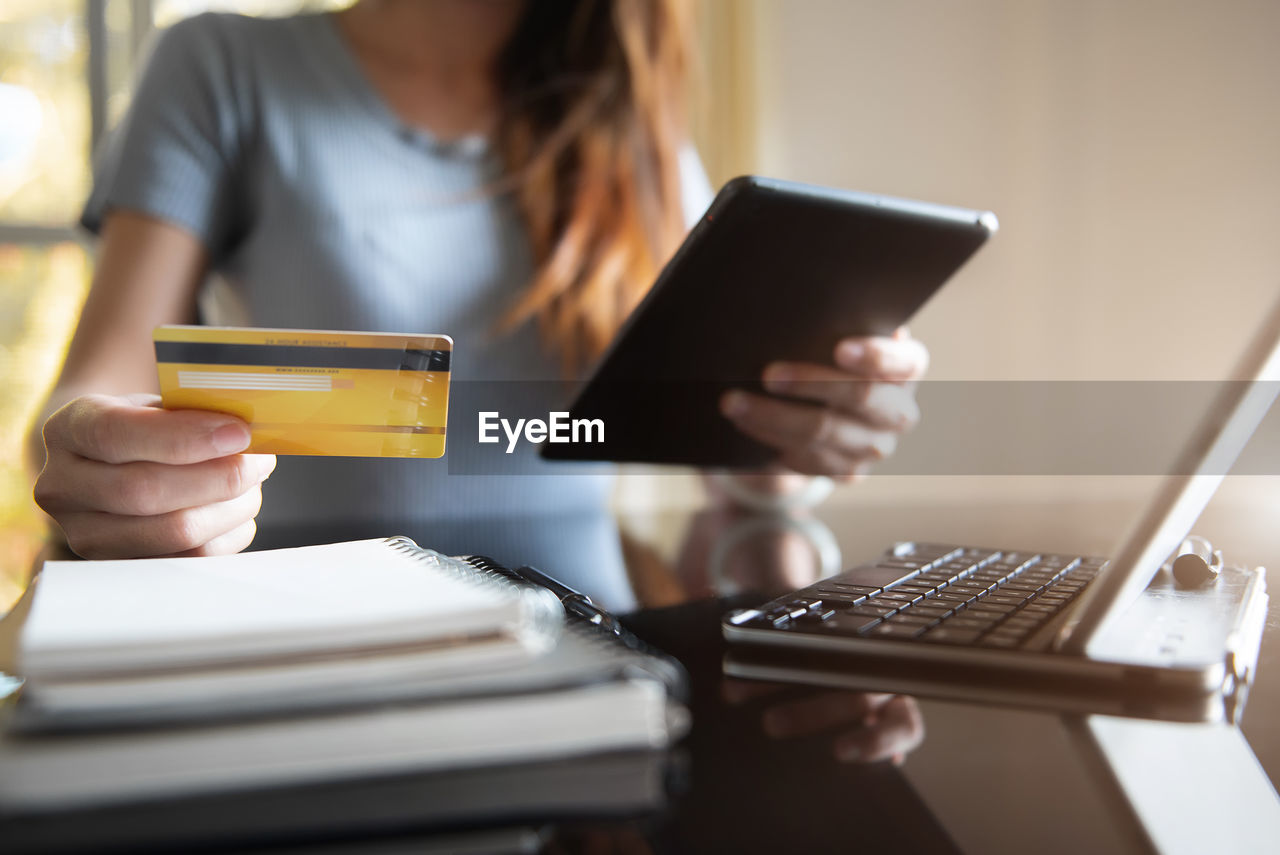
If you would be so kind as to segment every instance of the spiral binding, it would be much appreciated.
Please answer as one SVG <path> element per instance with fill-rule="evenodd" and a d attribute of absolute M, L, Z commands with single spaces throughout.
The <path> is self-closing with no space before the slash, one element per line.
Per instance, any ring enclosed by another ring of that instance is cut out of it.
<path fill-rule="evenodd" d="M 483 565 L 445 555 L 419 545 L 408 536 L 395 536 L 386 541 L 393 549 L 431 567 L 435 570 L 473 587 L 516 598 L 520 603 L 522 612 L 528 620 L 527 630 L 532 630 L 532 635 L 524 639 L 542 647 L 550 647 L 563 629 L 563 608 L 552 592 L 523 584 L 519 577 L 503 566 L 489 560 Z"/>
<path fill-rule="evenodd" d="M 565 630 L 586 639 L 602 642 L 612 655 L 612 659 L 623 675 L 644 676 L 661 680 L 667 687 L 668 691 L 681 700 L 687 700 L 688 686 L 687 676 L 678 661 L 644 641 L 624 628 L 617 634 L 566 612 Z M 456 559 L 488 575 L 501 578 L 524 589 L 544 591 L 511 569 L 485 556 L 467 555 Z"/>

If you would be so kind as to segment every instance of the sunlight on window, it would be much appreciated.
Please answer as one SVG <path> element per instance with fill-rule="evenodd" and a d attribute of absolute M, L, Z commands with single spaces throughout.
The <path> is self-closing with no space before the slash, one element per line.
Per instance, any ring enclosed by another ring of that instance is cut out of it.
<path fill-rule="evenodd" d="M 6 0 L 0 7 L 0 112 L 0 213 L 1 219 L 59 225 L 72 221 L 89 188 L 89 101 L 85 83 L 87 47 L 82 24 L 83 0 Z"/>
<path fill-rule="evenodd" d="M 0 377 L 5 379 L 7 395 L 0 397 L 0 563 L 0 610 L 6 609 L 17 596 L 43 532 L 43 523 L 30 498 L 29 477 L 24 466 L 25 434 L 59 366 L 84 297 L 90 273 L 88 253 L 78 244 L 67 243 L 45 248 L 0 246 L 0 365 Z"/>
<path fill-rule="evenodd" d="M 59 242 L 58 229 L 73 225 L 90 188 L 90 95 L 88 83 L 89 43 L 85 0 L 0 0 L 0 231 L 0 268 L 0 379 L 7 391 L 0 399 L 0 613 L 17 598 L 44 533 L 44 523 L 30 497 L 30 475 L 25 468 L 25 436 L 63 358 L 91 276 L 91 261 L 86 248 L 71 241 Z M 106 89 L 104 108 L 110 126 L 122 117 L 153 31 L 207 10 L 254 15 L 282 15 L 347 6 L 351 0 L 154 0 L 149 4 L 123 0 L 106 0 L 102 40 Z M 42 236 L 29 237 L 22 227 L 43 227 Z"/>

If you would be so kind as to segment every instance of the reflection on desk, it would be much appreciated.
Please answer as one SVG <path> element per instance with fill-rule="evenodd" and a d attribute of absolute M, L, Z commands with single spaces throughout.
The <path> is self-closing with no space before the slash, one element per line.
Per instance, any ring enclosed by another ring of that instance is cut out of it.
<path fill-rule="evenodd" d="M 728 610 L 801 586 L 828 570 L 833 542 L 848 563 L 870 557 L 898 538 L 992 539 L 995 524 L 1029 542 L 1064 520 L 1062 509 L 1019 506 L 1004 509 L 939 507 L 934 514 L 888 507 L 853 516 L 834 504 L 813 518 L 763 519 L 724 509 L 623 517 L 621 528 L 609 516 L 483 520 L 416 531 L 391 522 L 383 531 L 263 532 L 259 546 L 273 546 L 402 533 L 435 548 L 536 564 L 622 612 L 630 629 L 683 661 L 693 680 L 691 734 L 672 755 L 601 759 L 593 768 L 501 768 L 448 775 L 346 782 L 291 791 L 239 794 L 214 802 L 135 806 L 100 825 L 99 846 L 123 828 L 145 829 L 157 843 L 178 829 L 220 851 L 351 851 L 745 852 L 865 849 L 910 852 L 1104 852 L 1169 851 L 1168 841 L 1151 830 L 1121 763 L 1080 721 L 1048 714 L 854 693 L 729 682 L 722 677 L 721 616 Z M 1255 765 L 1232 779 L 1247 782 L 1263 826 L 1276 796 Z M 1186 804 L 1167 800 L 1194 825 L 1201 821 L 1190 807 L 1203 780 L 1193 763 L 1164 775 L 1186 779 Z M 1261 684 L 1245 719 L 1271 727 L 1276 712 Z M 1223 762 L 1243 763 L 1238 731 L 1219 733 Z M 1139 732 L 1178 750 L 1183 731 L 1157 732 L 1138 721 Z M 43 818 L 45 831 L 68 817 Z M 1071 547 L 1097 551 L 1087 537 Z M 1044 519 L 1018 528 L 1039 511 Z"/>

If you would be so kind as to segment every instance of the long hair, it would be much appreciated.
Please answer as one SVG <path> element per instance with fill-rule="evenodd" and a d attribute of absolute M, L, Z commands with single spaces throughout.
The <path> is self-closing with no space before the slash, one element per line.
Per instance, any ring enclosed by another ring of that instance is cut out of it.
<path fill-rule="evenodd" d="M 683 235 L 678 157 L 686 134 L 685 85 L 689 62 L 690 18 L 685 0 L 531 0 L 499 59 L 497 73 L 504 108 L 497 132 L 498 147 L 530 240 L 535 266 L 532 281 L 501 321 L 507 329 L 536 316 L 544 340 L 556 348 L 570 372 L 603 350 Z"/>

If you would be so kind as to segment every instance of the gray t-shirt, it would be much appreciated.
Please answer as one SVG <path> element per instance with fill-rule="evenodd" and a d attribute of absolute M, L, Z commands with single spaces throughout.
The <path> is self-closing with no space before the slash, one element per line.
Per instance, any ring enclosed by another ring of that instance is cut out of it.
<path fill-rule="evenodd" d="M 498 400 L 511 394 L 563 409 L 558 358 L 541 345 L 532 323 L 506 336 L 494 333 L 497 320 L 530 278 L 532 267 L 527 240 L 511 200 L 485 191 L 500 174 L 499 162 L 482 137 L 446 144 L 402 123 L 372 87 L 328 14 L 266 19 L 208 13 L 176 24 L 160 36 L 125 120 L 99 155 L 94 189 L 81 221 L 95 233 L 112 207 L 139 211 L 181 226 L 199 238 L 209 252 L 213 274 L 200 299 L 202 322 L 221 325 L 443 333 L 455 338 L 448 448 L 445 460 L 389 460 L 283 457 L 265 488 L 261 526 L 571 511 L 604 505 L 612 484 L 609 467 L 575 468 L 541 462 L 526 443 L 515 455 L 488 454 L 460 460 L 477 433 L 471 394 Z M 712 192 L 691 149 L 682 158 L 686 220 L 693 222 L 703 212 Z"/>

